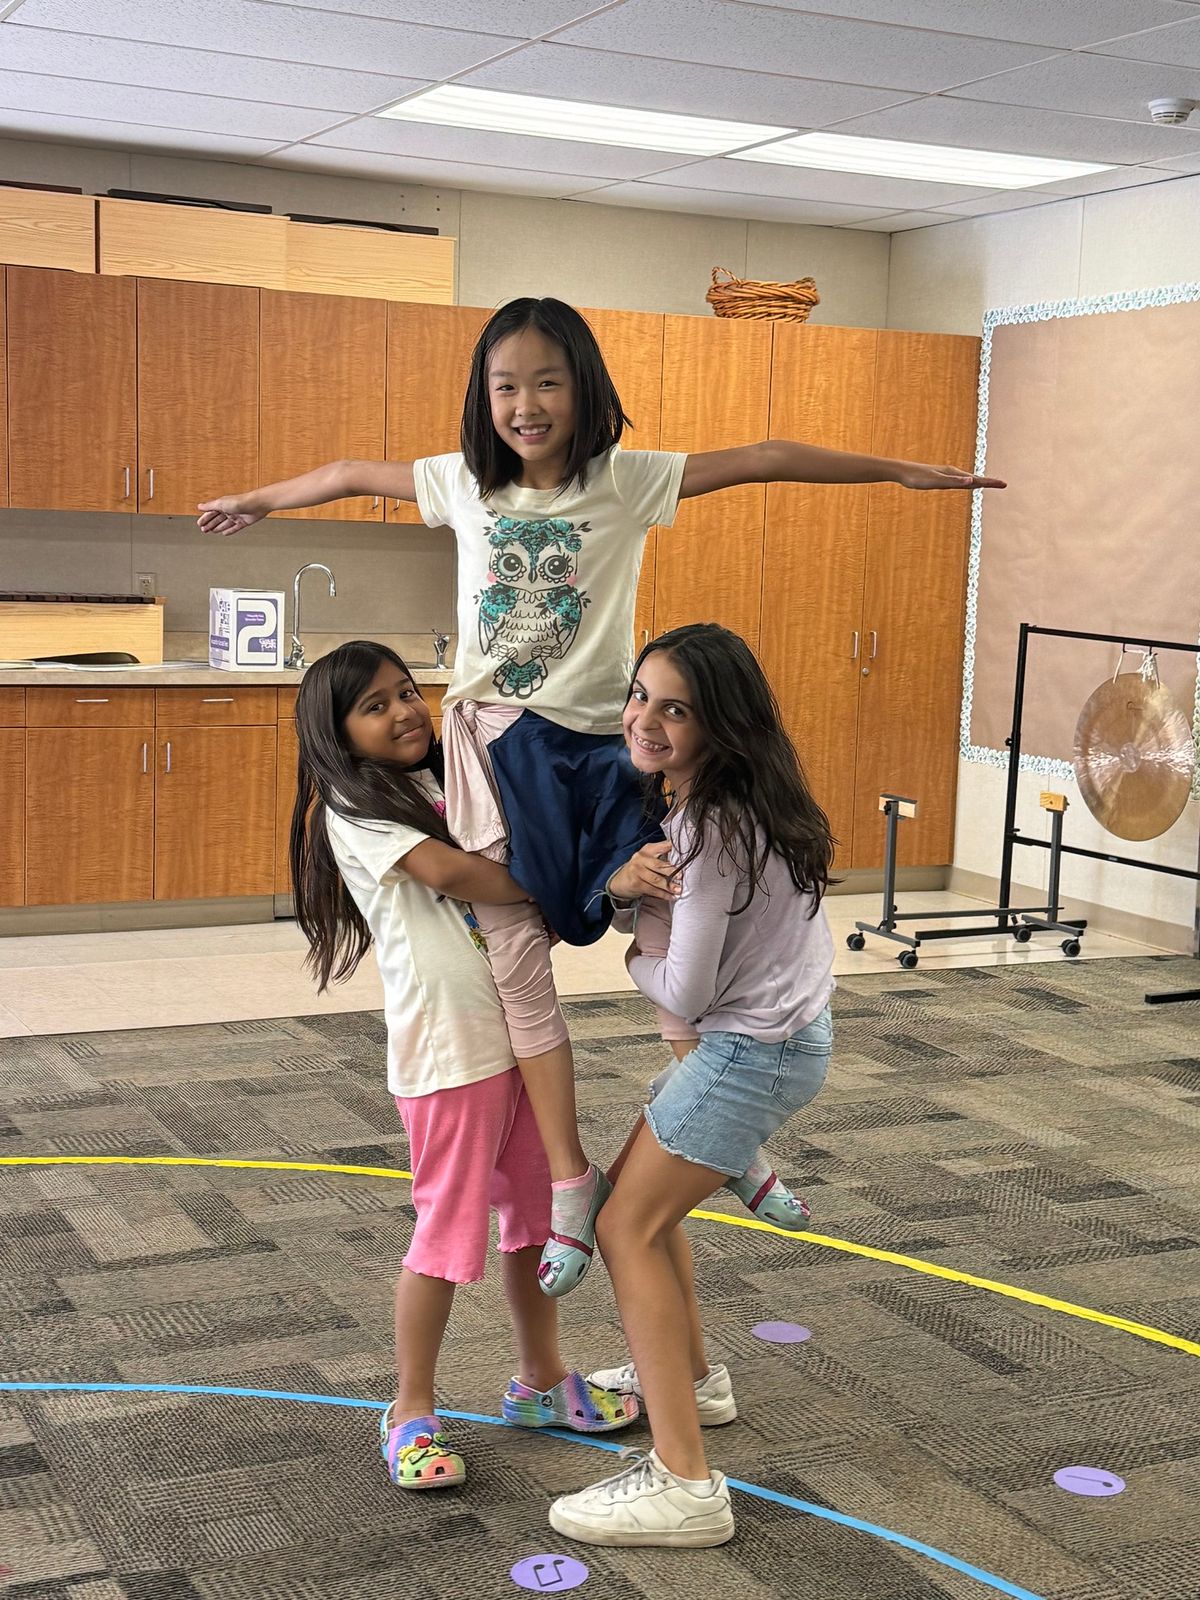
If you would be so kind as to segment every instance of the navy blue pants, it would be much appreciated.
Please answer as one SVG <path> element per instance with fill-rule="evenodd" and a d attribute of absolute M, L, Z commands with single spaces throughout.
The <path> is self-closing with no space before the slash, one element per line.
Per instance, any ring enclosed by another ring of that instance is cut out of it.
<path fill-rule="evenodd" d="M 662 839 L 663 801 L 645 791 L 620 735 L 586 735 L 570 730 L 526 710 L 488 749 L 510 834 L 510 874 L 537 902 L 554 932 L 567 943 L 583 946 L 596 942 L 610 925 L 613 911 L 603 891 L 612 874 L 646 843 Z"/>

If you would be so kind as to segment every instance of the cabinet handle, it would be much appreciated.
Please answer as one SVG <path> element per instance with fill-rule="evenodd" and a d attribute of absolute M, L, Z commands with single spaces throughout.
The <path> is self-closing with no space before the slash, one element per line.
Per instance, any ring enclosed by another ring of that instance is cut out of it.
<path fill-rule="evenodd" d="M 141 769 L 143 774 L 148 774 L 148 742 L 143 742 L 141 747 L 142 751 L 142 764 Z"/>
<path fill-rule="evenodd" d="M 234 703 L 234 697 L 205 697 L 201 700 L 203 704 L 230 704 Z"/>
<path fill-rule="evenodd" d="M 152 500 L 155 494 L 155 469 L 151 466 L 148 470 L 148 498 Z"/>
<path fill-rule="evenodd" d="M 165 747 L 166 763 L 165 770 L 168 775 L 172 769 L 172 746 L 170 741 L 167 741 Z"/>
<path fill-rule="evenodd" d="M 108 697 L 97 697 L 95 698 L 77 698 L 75 703 L 82 704 L 105 704 L 109 703 Z"/>
<path fill-rule="evenodd" d="M 377 495 L 373 497 L 372 504 L 372 510 L 379 510 L 380 501 L 380 497 Z"/>
<path fill-rule="evenodd" d="M 131 491 L 131 469 L 127 464 L 123 471 L 123 499 L 129 499 Z"/>
<path fill-rule="evenodd" d="M 642 643 L 643 649 L 648 644 L 649 634 L 649 629 L 642 629 Z"/>
<path fill-rule="evenodd" d="M 878 652 L 878 633 L 874 630 L 870 630 L 869 636 L 871 641 L 871 646 L 869 659 L 872 661 L 876 659 Z"/>
<path fill-rule="evenodd" d="M 859 654 L 860 636 L 859 631 L 855 630 L 851 633 L 853 642 L 852 649 L 851 660 L 857 660 Z"/>

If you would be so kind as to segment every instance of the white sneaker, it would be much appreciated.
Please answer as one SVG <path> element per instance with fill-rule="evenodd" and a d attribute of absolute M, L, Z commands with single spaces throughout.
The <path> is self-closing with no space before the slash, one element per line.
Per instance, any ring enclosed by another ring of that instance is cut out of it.
<path fill-rule="evenodd" d="M 724 1364 L 713 1365 L 704 1378 L 694 1381 L 700 1422 L 705 1427 L 724 1425 L 735 1420 L 738 1414 L 729 1372 Z M 631 1394 L 644 1403 L 644 1398 L 634 1363 L 630 1362 L 622 1366 L 598 1371 L 589 1375 L 588 1381 L 599 1388 L 622 1394 Z"/>
<path fill-rule="evenodd" d="M 554 1501 L 549 1511 L 549 1523 L 558 1533 L 584 1543 L 609 1546 L 711 1547 L 732 1539 L 735 1528 L 726 1476 L 711 1471 L 708 1487 L 696 1489 L 664 1467 L 654 1450 L 645 1456 L 633 1451 L 622 1451 L 635 1459 L 615 1476 Z"/>

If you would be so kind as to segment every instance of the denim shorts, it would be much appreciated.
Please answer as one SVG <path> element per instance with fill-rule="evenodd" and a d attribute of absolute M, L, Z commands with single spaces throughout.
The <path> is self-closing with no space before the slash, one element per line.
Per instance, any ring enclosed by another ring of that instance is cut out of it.
<path fill-rule="evenodd" d="M 697 1047 L 681 1061 L 670 1066 L 651 1085 L 652 1102 L 645 1107 L 645 1121 L 661 1147 L 667 1152 L 729 1176 L 740 1176 L 748 1169 L 760 1145 L 814 1098 L 824 1083 L 832 1047 L 833 1029 L 828 1005 L 803 1029 L 783 1042 L 767 1043 L 742 1034 L 714 1031 L 701 1034 Z"/>

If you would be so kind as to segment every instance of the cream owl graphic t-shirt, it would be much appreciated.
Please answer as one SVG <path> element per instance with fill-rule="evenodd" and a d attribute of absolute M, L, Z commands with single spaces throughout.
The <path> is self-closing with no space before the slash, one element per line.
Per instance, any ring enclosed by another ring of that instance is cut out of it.
<path fill-rule="evenodd" d="M 507 486 L 484 501 L 461 453 L 425 458 L 413 464 L 419 510 L 427 526 L 453 528 L 458 550 L 458 651 L 446 703 L 465 699 L 527 708 L 567 728 L 590 734 L 618 734 L 631 672 L 635 602 L 646 533 L 653 524 L 670 525 L 676 513 L 686 454 L 614 449 L 593 460 L 583 492 L 574 482 L 561 492 Z"/>

